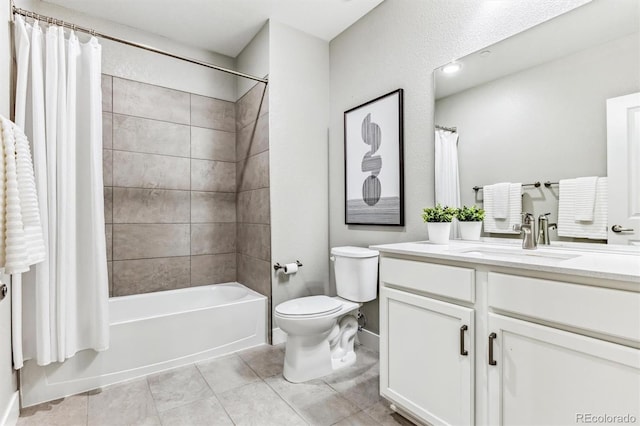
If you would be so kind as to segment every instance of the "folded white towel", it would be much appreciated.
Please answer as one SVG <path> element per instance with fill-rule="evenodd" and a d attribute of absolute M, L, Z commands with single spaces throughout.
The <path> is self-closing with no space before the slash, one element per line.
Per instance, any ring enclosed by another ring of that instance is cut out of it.
<path fill-rule="evenodd" d="M 495 199 L 494 186 L 490 185 L 483 188 L 483 206 L 486 213 L 484 223 L 484 231 L 488 233 L 517 234 L 520 232 L 513 230 L 513 225 L 521 222 L 522 204 L 522 183 L 509 183 L 508 202 L 508 213 L 505 219 L 496 218 L 494 214 L 495 208 Z"/>
<path fill-rule="evenodd" d="M 13 274 L 29 271 L 29 266 L 44 260 L 46 254 L 40 219 L 32 160 L 28 141 L 22 130 L 6 118 L 0 116 L 0 177 L 4 179 L 5 184 L 0 191 L 0 269 L 4 268 L 4 273 Z"/>
<path fill-rule="evenodd" d="M 583 177 L 575 179 L 575 200 L 574 221 L 586 221 L 590 222 L 594 220 L 594 212 L 596 196 L 596 184 L 599 177 L 596 176 L 592 177 Z"/>
<path fill-rule="evenodd" d="M 485 191 L 488 186 L 492 186 L 493 200 L 493 208 L 492 217 L 496 219 L 507 219 L 509 215 L 509 209 L 510 191 L 511 183 L 507 182 L 491 185 L 485 186 Z"/>
<path fill-rule="evenodd" d="M 603 240 L 607 240 L 608 206 L 608 189 L 607 178 L 599 177 L 596 183 L 596 192 L 593 221 L 589 222 L 575 221 L 575 210 L 577 195 L 576 179 L 572 179 L 560 180 L 559 185 L 558 229 L 558 236 Z"/>

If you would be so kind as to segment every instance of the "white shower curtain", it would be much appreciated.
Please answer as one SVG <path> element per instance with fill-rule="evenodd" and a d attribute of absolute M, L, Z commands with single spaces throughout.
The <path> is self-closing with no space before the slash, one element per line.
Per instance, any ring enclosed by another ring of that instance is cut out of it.
<path fill-rule="evenodd" d="M 439 129 L 435 131 L 435 191 L 436 203 L 452 207 L 460 207 L 460 194 L 457 145 L 458 141 L 458 133 Z"/>
<path fill-rule="evenodd" d="M 80 43 L 73 31 L 65 38 L 63 27 L 49 26 L 44 32 L 37 21 L 31 25 L 18 16 L 15 23 L 15 48 L 17 64 L 17 79 L 15 121 L 31 140 L 37 189 L 48 259 L 27 273 L 13 276 L 13 322 L 14 366 L 20 368 L 24 360 L 33 358 L 40 365 L 63 361 L 83 349 L 104 350 L 108 348 L 108 280 L 103 202 L 101 99 L 101 46 L 93 36 L 87 43 Z"/>
<path fill-rule="evenodd" d="M 458 142 L 458 133 L 440 129 L 435 130 L 435 201 L 443 206 L 456 207 L 460 207 L 460 193 L 457 144 Z M 456 237 L 458 233 L 456 223 L 451 229 L 452 237 Z"/>

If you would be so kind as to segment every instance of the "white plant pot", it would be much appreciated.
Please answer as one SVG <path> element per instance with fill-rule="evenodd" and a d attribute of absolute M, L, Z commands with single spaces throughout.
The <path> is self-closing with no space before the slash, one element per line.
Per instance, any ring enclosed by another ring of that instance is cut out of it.
<path fill-rule="evenodd" d="M 471 221 L 465 222 L 459 221 L 460 238 L 463 240 L 476 240 L 474 241 L 480 240 L 481 233 L 482 227 L 482 221 Z"/>
<path fill-rule="evenodd" d="M 448 244 L 450 234 L 451 224 L 450 222 L 427 222 L 427 226 L 429 238 L 429 241 L 435 244 Z"/>

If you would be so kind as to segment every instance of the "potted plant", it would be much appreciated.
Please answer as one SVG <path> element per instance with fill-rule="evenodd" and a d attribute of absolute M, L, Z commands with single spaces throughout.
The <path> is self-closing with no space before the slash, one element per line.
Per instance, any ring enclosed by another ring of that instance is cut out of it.
<path fill-rule="evenodd" d="M 456 209 L 452 207 L 442 206 L 438 203 L 435 207 L 423 209 L 422 218 L 427 224 L 429 237 L 429 241 L 438 244 L 448 244 L 451 226 L 451 222 L 456 213 Z"/>
<path fill-rule="evenodd" d="M 459 222 L 460 236 L 462 240 L 479 240 L 480 238 L 482 226 L 482 222 L 485 216 L 485 210 L 474 205 L 470 207 L 463 206 L 462 208 L 458 208 L 455 215 Z"/>

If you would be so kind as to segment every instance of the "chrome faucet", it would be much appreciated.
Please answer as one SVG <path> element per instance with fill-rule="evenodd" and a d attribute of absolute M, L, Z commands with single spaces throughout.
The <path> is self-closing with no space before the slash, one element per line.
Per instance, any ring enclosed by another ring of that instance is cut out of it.
<path fill-rule="evenodd" d="M 546 213 L 538 216 L 538 235 L 537 244 L 550 245 L 549 229 L 557 228 L 557 223 L 549 223 L 548 217 L 551 213 Z"/>
<path fill-rule="evenodd" d="M 535 218 L 533 214 L 529 213 L 522 213 L 522 224 L 517 224 L 513 225 L 513 229 L 520 232 L 523 237 L 522 249 L 537 249 L 537 240 L 535 237 Z"/>

